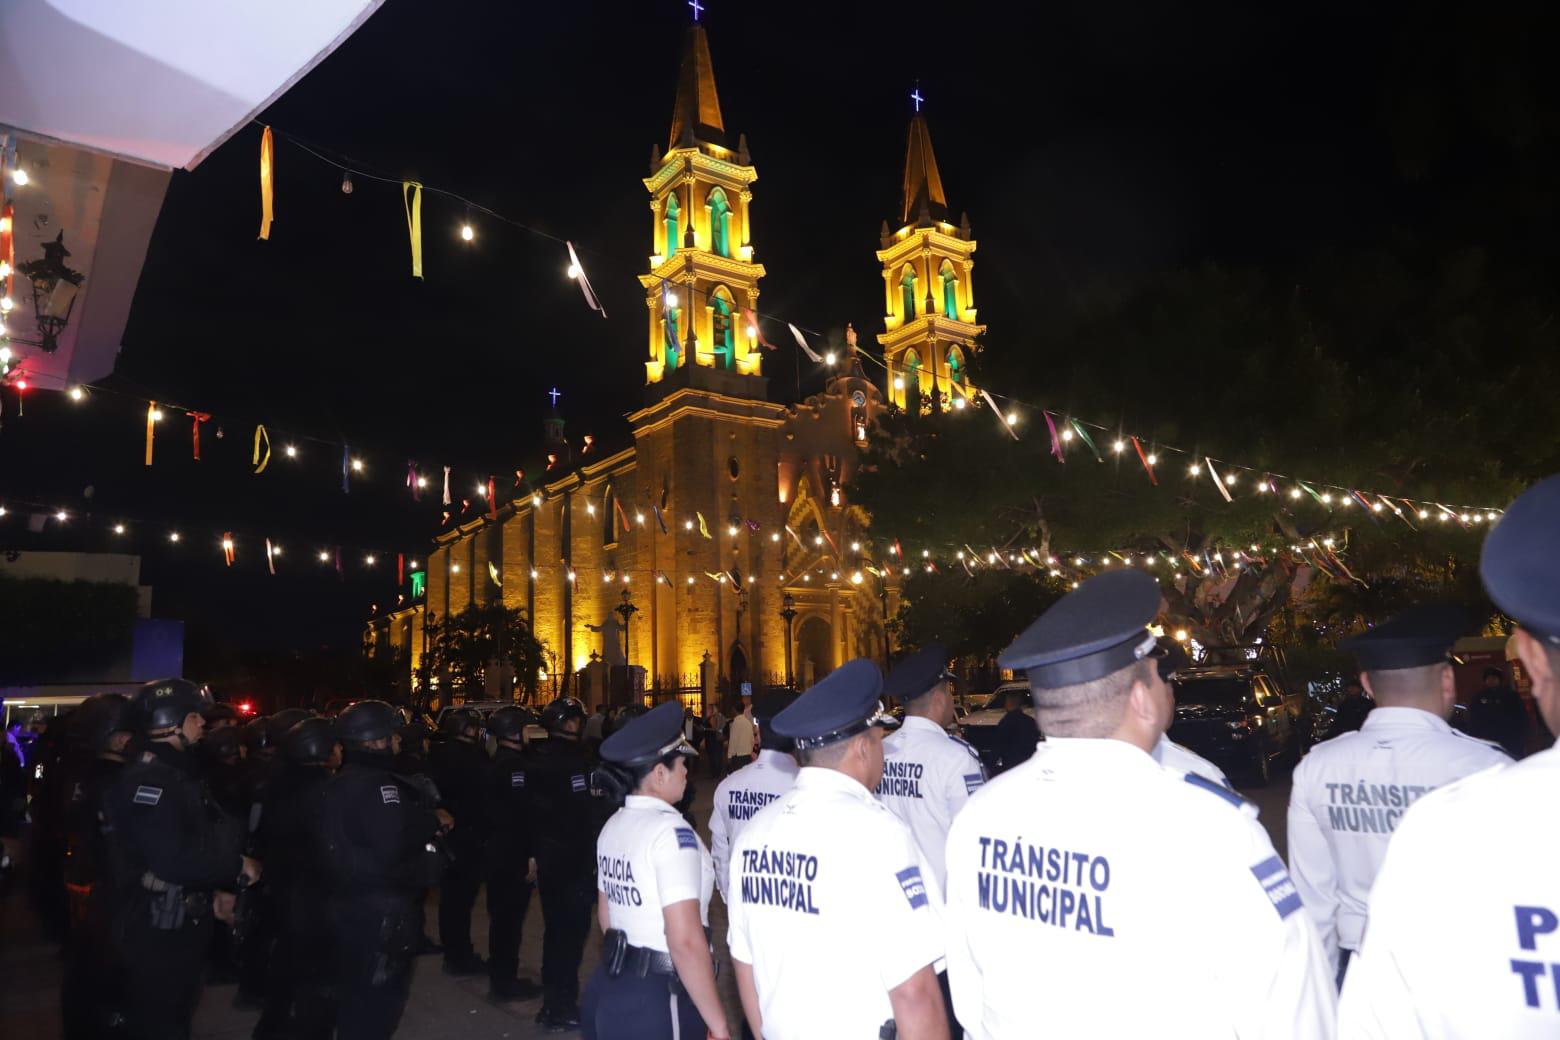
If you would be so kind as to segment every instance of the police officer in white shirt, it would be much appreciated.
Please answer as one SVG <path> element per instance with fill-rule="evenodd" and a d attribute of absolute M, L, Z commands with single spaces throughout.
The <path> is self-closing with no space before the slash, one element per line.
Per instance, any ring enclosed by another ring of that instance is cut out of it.
<path fill-rule="evenodd" d="M 626 794 L 624 803 L 603 828 L 597 842 L 597 918 L 603 933 L 602 960 L 587 983 L 581 1008 L 581 1027 L 586 1040 L 729 1040 L 730 1034 L 715 982 L 715 971 L 706 929 L 714 876 L 710 854 L 673 806 L 682 796 L 688 780 L 687 759 L 696 753 L 682 734 L 682 705 L 670 700 L 629 722 L 603 742 L 599 751 L 605 764 L 600 781 Z"/>
<path fill-rule="evenodd" d="M 903 1040 L 948 1040 L 948 1027 L 933 964 L 943 954 L 931 878 L 922 876 L 916 845 L 907 827 L 873 797 L 883 768 L 882 729 L 894 723 L 881 706 L 882 676 L 873 662 L 857 658 L 830 674 L 772 720 L 773 730 L 794 740 L 802 767 L 792 790 L 759 812 L 738 837 L 732 852 L 729 943 L 744 1011 L 754 1034 L 769 1040 L 893 1037 Z"/>
<path fill-rule="evenodd" d="M 1151 754 L 1160 765 L 1183 772 L 1198 774 L 1228 789 L 1234 790 L 1225 773 L 1216 765 L 1182 745 L 1170 740 L 1167 735 L 1162 734 Z M 1157 662 L 1157 668 L 1162 679 L 1170 684 L 1176 671 L 1189 665 L 1191 660 L 1177 641 L 1161 636 L 1157 643 L 1161 654 Z"/>
<path fill-rule="evenodd" d="M 1157 670 L 1155 639 L 1146 627 L 1161 608 L 1159 585 L 1143 571 L 1124 569 L 1094 577 L 1055 604 L 998 659 L 1004 667 L 1027 670 L 1040 727 L 1047 736 L 1031 759 L 988 783 L 953 822 L 946 851 L 948 967 L 958 1019 L 980 1040 L 1036 1037 L 1275 1038 L 1331 1037 L 1334 1029 L 1335 992 L 1321 944 L 1270 841 L 1243 798 L 1197 774 L 1163 768 L 1150 754 L 1173 716 L 1173 696 Z"/>
<path fill-rule="evenodd" d="M 1457 695 L 1448 653 L 1456 639 L 1473 626 L 1465 612 L 1452 605 L 1428 604 L 1411 608 L 1372 629 L 1341 642 L 1341 648 L 1354 654 L 1362 669 L 1361 682 L 1377 704 L 1358 731 L 1347 733 L 1313 747 L 1295 770 L 1288 816 L 1289 863 L 1294 883 L 1334 965 L 1340 983 L 1365 930 L 1367 899 L 1392 835 L 1405 810 L 1422 795 L 1475 772 L 1511 761 L 1497 746 L 1456 731 L 1447 724 Z"/>
<path fill-rule="evenodd" d="M 1368 928 L 1345 981 L 1340 1006 L 1340 1034 L 1347 1038 L 1494 1038 L 1526 1040 L 1560 1035 L 1560 828 L 1554 825 L 1554 807 L 1560 803 L 1560 749 L 1553 747 L 1516 763 L 1484 771 L 1424 796 L 1399 822 L 1370 896 Z M 1486 539 L 1480 566 L 1484 587 L 1498 608 L 1517 622 L 1514 647 L 1532 686 L 1533 701 L 1551 730 L 1560 730 L 1560 475 L 1534 486 L 1513 502 Z"/>
<path fill-rule="evenodd" d="M 793 694 L 778 691 L 761 693 L 754 699 L 753 715 L 759 731 L 760 747 L 756 760 L 728 776 L 716 789 L 710 821 L 711 849 L 718 887 L 724 900 L 731 901 L 728 892 L 730 854 L 733 842 L 758 811 L 791 789 L 798 773 L 792 741 L 772 732 L 772 719 L 796 698 Z"/>

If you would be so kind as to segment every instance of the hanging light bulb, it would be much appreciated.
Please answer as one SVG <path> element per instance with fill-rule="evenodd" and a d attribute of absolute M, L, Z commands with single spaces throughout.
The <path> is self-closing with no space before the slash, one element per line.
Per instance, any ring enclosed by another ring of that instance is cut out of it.
<path fill-rule="evenodd" d="M 771 542 L 780 542 L 780 536 L 779 532 L 771 532 Z"/>
<path fill-rule="evenodd" d="M 666 306 L 674 308 L 680 305 L 678 296 L 675 292 L 669 291 L 665 295 L 665 300 Z"/>
<path fill-rule="evenodd" d="M 753 340 L 758 339 L 758 331 L 756 326 L 750 325 L 748 328 L 748 337 Z"/>
<path fill-rule="evenodd" d="M 181 541 L 181 534 L 177 531 L 172 531 L 169 535 L 170 542 L 177 543 Z"/>
<path fill-rule="evenodd" d="M 427 484 L 427 477 L 419 475 L 416 479 L 416 486 L 420 489 L 426 488 Z"/>
<path fill-rule="evenodd" d="M 1122 453 L 1125 449 L 1126 446 L 1124 441 L 1118 439 L 1113 444 L 1113 451 L 1118 454 Z"/>
<path fill-rule="evenodd" d="M 1157 454 L 1153 453 L 1149 453 L 1146 457 L 1147 464 L 1151 467 L 1157 464 Z"/>
<path fill-rule="evenodd" d="M 1302 491 L 1298 488 L 1292 488 L 1289 497 L 1292 499 L 1298 499 L 1302 497 Z"/>
<path fill-rule="evenodd" d="M 270 550 L 272 556 L 278 556 L 282 555 L 282 547 L 279 545 L 273 545 Z"/>
<path fill-rule="evenodd" d="M 284 449 L 285 455 L 289 458 L 296 458 L 298 454 L 298 450 L 295 445 L 288 444 Z"/>
<path fill-rule="evenodd" d="M 364 464 L 360 458 L 355 458 L 350 461 L 351 469 L 356 472 L 360 472 L 363 470 Z"/>
<path fill-rule="evenodd" d="M 533 493 L 531 500 L 533 507 L 539 507 L 542 503 L 542 496 L 538 493 Z"/>
<path fill-rule="evenodd" d="M 1065 442 L 1070 442 L 1073 438 L 1074 435 L 1072 429 L 1064 429 L 1061 434 L 1061 439 Z"/>
<path fill-rule="evenodd" d="M 328 562 L 329 558 L 329 552 L 322 550 L 316 555 L 320 563 Z M 458 564 L 456 567 L 452 568 L 458 570 Z"/>
<path fill-rule="evenodd" d="M 825 355 L 825 360 L 826 364 L 832 366 L 836 364 L 837 360 L 837 354 L 833 351 L 828 351 Z"/>
<path fill-rule="evenodd" d="M 126 529 L 124 524 L 120 523 L 114 526 L 113 530 L 116 535 L 123 535 Z"/>
<path fill-rule="evenodd" d="M 57 511 L 54 515 L 56 520 L 60 522 L 64 522 L 68 519 L 68 515 L 66 511 L 62 509 Z"/>
<path fill-rule="evenodd" d="M 14 182 L 17 186 L 26 187 L 30 182 L 30 177 L 28 173 L 25 169 L 19 167 L 11 171 L 11 175 Z"/>
<path fill-rule="evenodd" d="M 895 377 L 893 384 L 894 390 L 902 390 L 906 387 L 902 377 Z"/>
<path fill-rule="evenodd" d="M 80 403 L 86 396 L 84 390 L 79 386 L 73 386 L 69 391 L 69 396 L 71 400 Z"/>
<path fill-rule="evenodd" d="M 14 301 L 8 296 L 0 297 L 0 313 L 8 313 L 14 308 Z"/>
<path fill-rule="evenodd" d="M 162 421 L 163 417 L 162 410 L 153 408 L 150 413 L 150 418 L 154 423 Z"/>
<path fill-rule="evenodd" d="M 967 400 L 961 395 L 956 395 L 954 398 L 954 405 L 955 409 L 962 410 L 967 407 Z"/>
<path fill-rule="evenodd" d="M 1201 468 L 1198 464 L 1193 463 L 1189 466 L 1188 475 L 1194 478 L 1199 476 Z"/>
<path fill-rule="evenodd" d="M 344 171 L 340 190 L 344 194 L 349 195 L 353 193 L 354 187 L 350 171 Z"/>
<path fill-rule="evenodd" d="M 473 227 L 468 223 L 463 223 L 460 230 L 460 236 L 462 240 L 469 243 L 474 240 L 475 235 Z"/>

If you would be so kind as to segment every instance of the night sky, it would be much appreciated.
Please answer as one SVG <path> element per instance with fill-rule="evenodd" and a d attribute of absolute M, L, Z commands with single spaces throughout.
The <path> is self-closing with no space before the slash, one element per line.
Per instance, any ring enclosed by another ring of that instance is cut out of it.
<path fill-rule="evenodd" d="M 112 387 L 213 412 L 201 464 L 189 462 L 188 421 L 177 415 L 159 431 L 157 466 L 141 467 L 144 407 L 100 393 L 83 408 L 40 394 L 0 432 L 0 495 L 69 507 L 157 521 L 135 529 L 159 613 L 189 620 L 192 659 L 204 663 L 246 647 L 355 646 L 370 602 L 393 602 L 393 567 L 343 581 L 303 556 L 337 543 L 423 553 L 440 522 L 436 495 L 414 504 L 402 486 L 407 458 L 456 468 L 456 493 L 536 458 L 549 388 L 557 386 L 570 434 L 620 440 L 643 385 L 645 310 L 637 281 L 650 249 L 645 177 L 652 143 L 665 147 L 687 7 L 675 2 L 541 4 L 392 1 L 260 118 L 278 130 L 276 220 L 269 242 L 256 242 L 258 126 L 243 129 L 195 171 L 175 173 L 146 263 Z M 881 328 L 878 226 L 896 214 L 910 92 L 919 82 L 952 212 L 968 211 L 979 246 L 975 280 L 989 363 L 1057 368 L 1102 363 L 1055 354 L 1025 331 L 1034 308 L 1090 283 L 1216 261 L 1282 273 L 1327 249 L 1411 232 L 1455 238 L 1479 222 L 1476 198 L 1555 166 L 1522 143 L 1554 141 L 1555 114 L 1541 26 L 1425 24 L 1426 13 L 1340 14 L 1324 5 L 1195 13 L 1187 5 L 1110 3 L 813 5 L 711 0 L 705 13 L 727 133 L 746 132 L 758 174 L 754 204 L 756 258 L 766 265 L 762 311 L 827 334 L 853 321 L 866 345 Z M 612 319 L 590 313 L 566 276 L 563 246 L 477 214 L 473 245 L 458 241 L 463 206 L 434 196 L 424 202 L 426 282 L 411 280 L 399 189 L 362 178 L 343 196 L 340 173 L 296 148 L 288 135 L 362 168 L 454 190 L 535 229 L 574 241 Z M 255 421 L 335 440 L 338 446 L 300 441 L 304 458 L 253 477 L 246 465 Z M 10 526 L 2 537 L 17 548 L 107 548 L 109 538 L 77 529 L 31 537 Z M 369 459 L 368 481 L 340 494 L 340 439 Z M 774 399 L 793 395 L 791 350 L 765 360 Z M 255 534 L 286 544 L 285 577 L 268 578 Z M 225 569 L 211 531 L 240 534 L 239 563 Z M 1552 249 L 1554 238 L 1514 235 L 1511 248 Z M 170 526 L 201 533 L 175 550 L 165 540 Z M 1552 188 L 1533 203 L 1552 225 Z"/>

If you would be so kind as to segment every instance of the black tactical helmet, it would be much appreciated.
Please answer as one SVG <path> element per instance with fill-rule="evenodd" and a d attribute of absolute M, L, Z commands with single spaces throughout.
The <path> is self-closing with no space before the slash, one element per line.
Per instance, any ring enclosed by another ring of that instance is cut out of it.
<path fill-rule="evenodd" d="M 473 709 L 459 708 L 446 712 L 439 722 L 440 732 L 449 737 L 460 737 L 469 729 L 480 729 L 483 724 L 481 714 Z"/>
<path fill-rule="evenodd" d="M 362 700 L 348 706 L 335 720 L 334 727 L 337 738 L 345 744 L 361 744 L 376 740 L 389 739 L 397 730 L 402 722 L 394 706 L 380 700 Z"/>
<path fill-rule="evenodd" d="M 507 706 L 495 710 L 486 721 L 486 727 L 495 739 L 502 741 L 506 740 L 519 743 L 523 738 L 525 728 L 536 722 L 535 715 L 521 707 Z"/>
<path fill-rule="evenodd" d="M 214 703 L 202 713 L 209 728 L 220 721 L 231 721 L 236 725 L 240 718 L 238 711 L 231 705 L 226 703 Z"/>
<path fill-rule="evenodd" d="M 225 758 L 237 758 L 240 749 L 241 739 L 240 729 L 234 727 L 223 727 L 225 728 L 209 732 L 202 738 L 201 746 L 208 757 L 220 759 Z"/>
<path fill-rule="evenodd" d="M 559 733 L 570 719 L 583 721 L 586 717 L 586 713 L 580 701 L 571 697 L 560 697 L 544 707 L 540 714 L 539 723 L 550 733 Z"/>
<path fill-rule="evenodd" d="M 644 715 L 649 710 L 638 704 L 625 707 L 604 727 L 604 737 L 610 736 L 622 729 L 632 720 Z"/>
<path fill-rule="evenodd" d="M 424 723 L 420 721 L 413 721 L 399 727 L 398 731 L 401 737 L 403 753 L 418 757 L 425 755 L 427 743 L 432 734 L 432 730 Z"/>
<path fill-rule="evenodd" d="M 337 742 L 337 738 L 331 721 L 320 717 L 310 716 L 294 724 L 280 739 L 279 748 L 281 755 L 290 761 L 301 763 L 323 763 L 329 759 Z"/>
<path fill-rule="evenodd" d="M 271 748 L 270 735 L 266 717 L 262 716 L 253 719 L 241 728 L 242 742 L 252 756 L 260 752 Z"/>
<path fill-rule="evenodd" d="M 107 750 L 110 739 L 117 732 L 135 732 L 135 720 L 130 699 L 121 694 L 109 693 L 89 698 L 75 713 L 73 721 L 81 746 L 94 752 Z"/>
<path fill-rule="evenodd" d="M 145 733 L 181 727 L 189 714 L 202 714 L 212 703 L 209 691 L 206 687 L 181 678 L 168 678 L 145 683 L 136 694 L 133 703 L 140 730 Z"/>
<path fill-rule="evenodd" d="M 314 712 L 301 708 L 287 708 L 266 719 L 266 738 L 268 746 L 279 749 L 283 738 L 296 724 L 312 716 Z"/>

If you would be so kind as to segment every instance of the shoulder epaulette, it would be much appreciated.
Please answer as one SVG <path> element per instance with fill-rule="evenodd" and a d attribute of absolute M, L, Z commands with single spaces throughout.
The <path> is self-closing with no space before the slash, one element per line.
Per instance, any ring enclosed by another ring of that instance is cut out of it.
<path fill-rule="evenodd" d="M 1184 775 L 1185 782 L 1213 794 L 1239 809 L 1251 803 L 1234 791 L 1207 778 L 1195 773 L 1189 772 Z"/>
<path fill-rule="evenodd" d="M 1497 742 L 1488 740 L 1474 736 L 1454 727 L 1451 731 L 1456 736 L 1468 741 L 1480 744 L 1509 756 L 1504 747 Z"/>
<path fill-rule="evenodd" d="M 975 760 L 979 763 L 980 759 L 978 751 L 969 743 L 961 737 L 949 734 L 949 739 L 961 747 Z"/>

